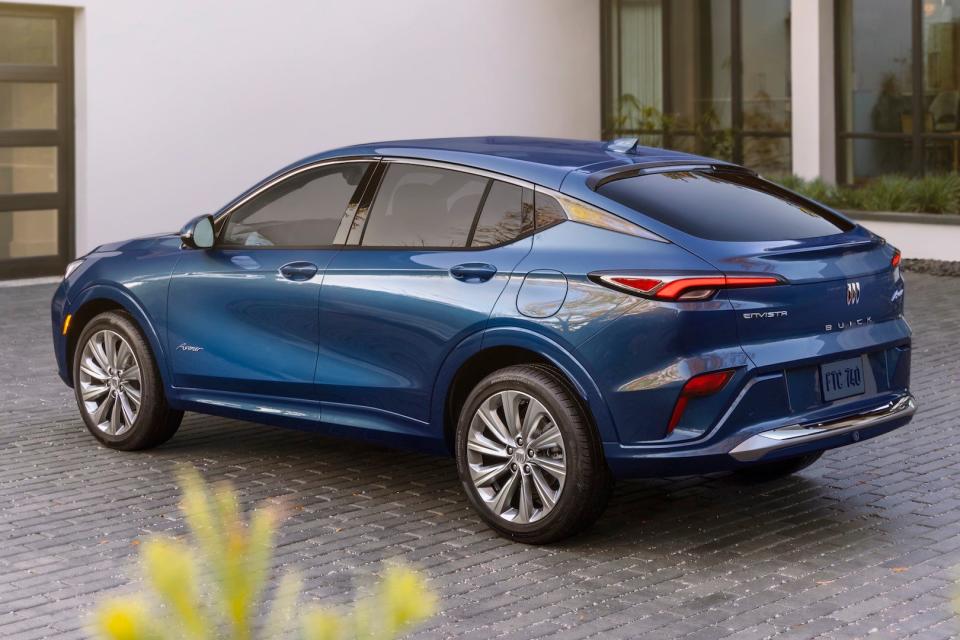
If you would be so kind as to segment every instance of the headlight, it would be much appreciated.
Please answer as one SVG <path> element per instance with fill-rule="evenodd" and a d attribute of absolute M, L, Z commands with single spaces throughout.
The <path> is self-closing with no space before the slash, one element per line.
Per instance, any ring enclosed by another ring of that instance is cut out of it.
<path fill-rule="evenodd" d="M 73 261 L 68 264 L 65 271 L 64 279 L 68 278 L 85 260 L 82 258 Z"/>

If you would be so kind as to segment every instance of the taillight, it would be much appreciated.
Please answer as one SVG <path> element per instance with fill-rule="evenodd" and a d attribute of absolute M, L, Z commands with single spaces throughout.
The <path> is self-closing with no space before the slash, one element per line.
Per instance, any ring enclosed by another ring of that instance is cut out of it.
<path fill-rule="evenodd" d="M 678 277 L 668 276 L 660 277 L 599 274 L 591 277 L 602 284 L 628 292 L 663 300 L 690 301 L 710 299 L 719 289 L 768 286 L 784 283 L 780 278 L 769 276 L 716 276 Z"/>
<path fill-rule="evenodd" d="M 725 387 L 733 375 L 734 370 L 721 370 L 697 375 L 687 381 L 683 387 L 673 410 L 668 426 L 667 433 L 671 433 L 680 422 L 690 398 L 708 396 L 718 392 Z"/>
<path fill-rule="evenodd" d="M 899 266 L 901 262 L 901 252 L 897 249 L 894 254 L 891 260 L 891 265 L 894 269 Z"/>

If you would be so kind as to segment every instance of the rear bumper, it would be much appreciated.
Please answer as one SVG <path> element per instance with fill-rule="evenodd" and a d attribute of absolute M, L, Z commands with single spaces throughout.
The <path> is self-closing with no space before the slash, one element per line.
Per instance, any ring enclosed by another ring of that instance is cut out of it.
<path fill-rule="evenodd" d="M 909 391 L 901 389 L 832 409 L 828 413 L 820 411 L 803 418 L 795 415 L 792 420 L 780 420 L 757 424 L 749 428 L 692 445 L 664 446 L 634 446 L 605 442 L 604 449 L 608 465 L 615 476 L 621 478 L 682 476 L 736 470 L 760 463 L 788 458 L 856 443 L 887 433 L 909 423 L 916 410 L 916 401 Z"/>
<path fill-rule="evenodd" d="M 829 439 L 836 436 L 852 432 L 854 442 L 859 440 L 859 431 L 903 418 L 912 417 L 916 410 L 916 402 L 911 394 L 907 393 L 898 398 L 852 416 L 829 421 L 790 425 L 763 432 L 749 437 L 731 450 L 728 454 L 740 462 L 751 462 L 759 460 L 773 452 L 803 444 Z"/>

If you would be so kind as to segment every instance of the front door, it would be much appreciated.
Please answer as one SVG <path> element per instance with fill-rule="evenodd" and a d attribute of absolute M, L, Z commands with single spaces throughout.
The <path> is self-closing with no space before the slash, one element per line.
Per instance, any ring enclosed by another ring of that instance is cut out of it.
<path fill-rule="evenodd" d="M 333 242 L 346 212 L 371 163 L 349 162 L 316 167 L 282 179 L 232 210 L 219 223 L 218 239 L 212 250 L 184 250 L 171 281 L 168 308 L 168 345 L 174 386 L 194 389 L 304 400 L 314 400 L 313 384 L 319 339 L 318 298 L 327 268 L 338 249 Z"/>
<path fill-rule="evenodd" d="M 316 377 L 324 422 L 391 431 L 423 432 L 430 419 L 429 408 L 432 388 L 443 359 L 465 337 L 483 329 L 516 264 L 530 251 L 533 223 L 531 190 L 484 176 L 414 163 L 384 161 L 387 168 L 372 206 L 362 205 L 347 246 L 330 262 L 321 294 L 320 315 L 320 351 Z"/>

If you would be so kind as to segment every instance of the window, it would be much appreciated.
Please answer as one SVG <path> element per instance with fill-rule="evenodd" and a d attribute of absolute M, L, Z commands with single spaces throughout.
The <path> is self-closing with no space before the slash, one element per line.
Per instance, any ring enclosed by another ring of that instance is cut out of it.
<path fill-rule="evenodd" d="M 534 220 L 532 203 L 529 198 L 525 198 L 524 191 L 521 187 L 493 180 L 487 195 L 469 246 L 476 247 L 492 246 L 509 242 L 533 230 Z M 533 196 L 530 191 L 527 196 Z"/>
<path fill-rule="evenodd" d="M 960 0 L 845 0 L 837 4 L 838 54 L 837 77 L 841 108 L 838 114 L 838 163 L 841 182 L 859 183 L 879 175 L 894 173 L 960 172 Z"/>
<path fill-rule="evenodd" d="M 230 215 L 223 230 L 220 244 L 224 246 L 279 246 L 286 247 L 331 245 L 350 202 L 370 163 L 348 163 L 304 172 L 294 176 L 269 189 L 238 208 Z"/>
<path fill-rule="evenodd" d="M 567 217 L 560 203 L 554 198 L 548 195 L 537 192 L 535 196 L 536 220 L 536 227 L 538 230 L 565 221 Z"/>
<path fill-rule="evenodd" d="M 761 241 L 788 240 L 831 235 L 849 230 L 852 225 L 823 208 L 759 178 L 748 174 L 728 172 L 672 171 L 614 180 L 600 187 L 598 192 L 602 195 L 691 235 L 711 240 L 730 241 Z"/>
<path fill-rule="evenodd" d="M 73 120 L 72 9 L 59 9 L 0 3 L 0 278 L 24 277 L 59 274 L 73 255 Z"/>
<path fill-rule="evenodd" d="M 466 247 L 472 226 L 489 180 L 483 177 L 463 172 L 411 164 L 391 163 L 388 168 L 369 213 L 361 240 L 362 246 L 451 247 Z"/>
<path fill-rule="evenodd" d="M 791 166 L 790 65 L 790 0 L 603 0 L 603 129 L 605 137 L 639 137 L 641 144 L 688 151 L 737 162 L 765 172 L 777 173 L 788 172 Z"/>

